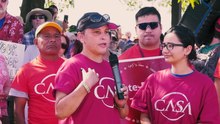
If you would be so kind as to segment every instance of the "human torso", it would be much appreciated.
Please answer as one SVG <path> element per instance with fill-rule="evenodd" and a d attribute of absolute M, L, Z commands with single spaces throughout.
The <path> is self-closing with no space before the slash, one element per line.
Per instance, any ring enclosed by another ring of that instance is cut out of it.
<path fill-rule="evenodd" d="M 35 35 L 34 37 L 35 33 L 35 31 L 33 28 L 32 30 L 24 34 L 23 41 L 22 39 L 22 44 L 27 45 L 34 45 L 34 41 Z"/>
<path fill-rule="evenodd" d="M 37 58 L 23 66 L 21 70 L 19 70 L 18 75 L 20 76 L 16 76 L 14 82 L 13 80 L 12 88 L 25 93 L 28 94 L 28 107 L 29 105 L 28 112 L 28 122 L 31 124 L 39 124 L 39 123 L 43 124 L 54 123 L 54 124 L 59 122 L 55 115 L 55 99 L 52 94 L 52 90 L 54 89 L 54 79 L 56 75 L 56 73 L 58 69 L 63 62 L 64 61 L 61 57 L 55 62 L 42 60 L 39 56 Z M 15 96 L 17 95 L 15 94 L 10 94 Z"/>
<path fill-rule="evenodd" d="M 206 121 L 213 121 L 209 123 L 219 123 L 218 116 L 218 110 L 214 110 L 219 107 L 218 106 L 217 98 L 214 87 L 210 79 L 206 76 L 202 75 L 196 71 L 189 75 L 185 77 L 176 77 L 170 73 L 170 70 L 164 70 L 166 71 L 161 71 L 153 75 L 152 77 L 148 78 L 147 84 L 144 87 L 146 95 L 143 97 L 146 102 L 146 110 L 149 116 L 153 124 L 161 124 L 159 123 L 168 124 L 172 123 L 179 124 L 185 123 L 189 124 L 193 124 Z M 212 110 L 217 116 L 207 116 L 207 111 Z M 207 105 L 207 101 L 215 103 L 212 105 Z M 209 96 L 213 96 L 212 101 L 209 101 Z M 217 117 L 216 120 L 212 117 Z"/>
<path fill-rule="evenodd" d="M 0 39 L 2 40 L 9 41 L 17 43 L 21 43 L 22 42 L 23 32 L 23 26 L 20 21 L 16 18 L 8 14 L 6 14 L 5 19 L 5 21 L 3 25 L 0 30 Z"/>
<path fill-rule="evenodd" d="M 82 79 L 81 68 L 85 69 L 87 71 L 88 68 L 96 69 L 95 70 L 98 74 L 99 72 L 99 80 L 96 85 L 91 88 L 91 92 L 86 96 L 76 112 L 70 117 L 74 120 L 74 124 L 89 124 L 87 123 L 94 124 L 102 123 L 105 124 L 118 124 L 120 119 L 118 111 L 114 108 L 113 99 L 113 95 L 115 91 L 114 86 L 115 86 L 113 77 L 111 69 L 109 63 L 106 61 L 100 62 L 102 63 L 97 63 L 89 59 L 85 56 L 81 54 L 79 54 L 69 59 L 65 64 L 63 69 L 61 69 L 63 73 L 58 73 L 59 75 L 57 79 L 56 78 L 56 83 L 63 82 L 65 82 L 65 87 L 61 84 L 56 84 L 55 89 L 56 89 L 67 94 L 71 92 L 78 86 Z M 86 112 L 86 117 L 85 115 Z M 66 124 L 68 123 L 67 121 Z"/>
<path fill-rule="evenodd" d="M 119 56 L 119 59 L 128 59 L 137 58 L 146 57 L 157 56 L 161 55 L 161 52 L 159 48 L 154 50 L 145 50 L 141 48 L 140 47 L 140 46 L 136 44 L 136 45 L 133 46 L 127 50 Z"/>

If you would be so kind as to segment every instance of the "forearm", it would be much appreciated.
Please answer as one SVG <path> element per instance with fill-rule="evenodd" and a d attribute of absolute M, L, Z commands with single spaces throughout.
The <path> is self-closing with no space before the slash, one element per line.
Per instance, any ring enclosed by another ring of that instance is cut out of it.
<path fill-rule="evenodd" d="M 15 120 L 16 124 L 25 124 L 25 120 L 24 111 L 26 102 L 25 98 L 21 98 L 15 97 L 14 101 L 15 103 L 14 113 L 15 115 Z"/>
<path fill-rule="evenodd" d="M 24 111 L 22 112 L 15 111 L 15 120 L 16 124 L 25 124 L 25 122 Z"/>
<path fill-rule="evenodd" d="M 129 113 L 129 108 L 127 104 L 126 104 L 122 107 L 118 107 L 117 105 L 116 110 L 117 108 L 120 114 L 120 117 L 124 119 Z"/>
<path fill-rule="evenodd" d="M 86 89 L 85 88 L 81 83 L 74 91 L 69 94 L 68 95 L 64 94 L 60 96 L 61 95 L 56 95 L 57 98 L 56 101 L 55 107 L 56 111 L 56 115 L 59 119 L 63 119 L 67 117 L 68 117 L 75 112 L 80 105 L 83 100 L 88 93 Z M 62 93 L 58 91 L 58 94 Z"/>
<path fill-rule="evenodd" d="M 140 120 L 141 124 L 151 124 L 151 122 L 147 114 L 145 113 L 141 113 L 140 118 Z"/>
<path fill-rule="evenodd" d="M 220 110 L 220 79 L 219 78 L 215 78 L 214 83 L 217 93 L 218 97 L 219 108 Z"/>

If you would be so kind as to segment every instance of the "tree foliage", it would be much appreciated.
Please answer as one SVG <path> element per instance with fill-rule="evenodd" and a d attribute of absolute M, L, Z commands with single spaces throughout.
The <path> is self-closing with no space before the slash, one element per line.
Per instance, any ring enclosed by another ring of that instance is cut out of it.
<path fill-rule="evenodd" d="M 57 6 L 59 7 L 59 11 L 62 12 L 64 8 L 69 8 L 70 7 L 74 8 L 75 4 L 74 6 L 74 0 L 60 0 Z M 45 8 L 50 6 L 51 5 L 55 4 L 54 0 L 46 0 L 45 4 Z"/>
<path fill-rule="evenodd" d="M 155 0 L 119 0 L 120 2 L 126 5 L 127 5 L 128 9 L 129 10 L 133 10 L 138 9 L 143 7 L 143 3 L 146 1 L 151 2 L 149 1 L 153 2 L 151 1 L 157 1 Z M 179 3 L 180 3 L 183 10 L 185 10 L 188 5 L 191 4 L 192 7 L 194 8 L 196 4 L 199 4 L 201 0 L 177 0 L 178 2 Z M 161 6 L 172 6 L 172 0 L 160 0 L 162 1 L 158 4 Z"/>

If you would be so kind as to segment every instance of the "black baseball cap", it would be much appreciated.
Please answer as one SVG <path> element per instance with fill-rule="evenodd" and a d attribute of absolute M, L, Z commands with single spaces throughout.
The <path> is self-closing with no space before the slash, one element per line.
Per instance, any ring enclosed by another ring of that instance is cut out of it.
<path fill-rule="evenodd" d="M 86 30 L 84 29 L 92 28 L 90 29 L 98 28 L 102 26 L 107 25 L 111 31 L 112 30 L 117 29 L 119 26 L 113 23 L 109 22 L 110 18 L 109 15 L 106 14 L 102 15 L 96 12 L 90 12 L 86 13 L 78 20 L 77 25 L 77 31 L 80 32 Z"/>

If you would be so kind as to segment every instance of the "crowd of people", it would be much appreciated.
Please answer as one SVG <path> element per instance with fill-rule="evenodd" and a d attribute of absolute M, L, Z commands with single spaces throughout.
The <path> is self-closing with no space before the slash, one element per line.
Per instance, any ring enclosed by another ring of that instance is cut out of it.
<path fill-rule="evenodd" d="M 211 41 L 207 41 L 203 46 L 196 48 L 196 39 L 192 31 L 186 27 L 179 25 L 173 26 L 163 35 L 162 30 L 161 15 L 155 7 L 143 7 L 136 13 L 135 18 L 136 22 L 135 29 L 137 37 L 133 39 L 130 31 L 123 34 L 120 25 L 110 21 L 110 15 L 96 12 L 87 12 L 78 20 L 77 24 L 69 26 L 67 18 L 62 21 L 57 19 L 58 13 L 58 6 L 52 5 L 48 8 L 34 8 L 26 15 L 25 24 L 30 24 L 33 28 L 24 34 L 24 23 L 16 17 L 12 16 L 7 12 L 8 0 L 0 0 L 0 39 L 6 42 L 14 42 L 25 46 L 23 65 L 18 70 L 14 78 L 10 80 L 7 65 L 7 56 L 0 54 L 0 122 L 4 124 L 14 123 L 19 124 L 94 124 L 102 123 L 105 124 L 133 124 L 140 123 L 144 124 L 199 123 L 220 124 L 220 56 L 219 52 L 220 48 L 220 16 L 216 18 L 213 30 L 213 37 Z M 163 56 L 165 61 L 170 64 L 170 68 L 155 72 L 148 76 L 136 93 L 132 100 L 131 104 L 128 104 L 129 96 L 129 92 L 125 82 L 122 82 L 121 90 L 124 98 L 120 100 L 115 90 L 115 84 L 113 71 L 109 63 L 109 54 L 116 54 L 120 60 L 158 56 Z M 129 113 L 131 108 L 137 110 L 140 114 L 140 118 L 138 122 L 125 120 Z M 11 101 L 7 101 L 9 97 L 14 99 Z"/>

